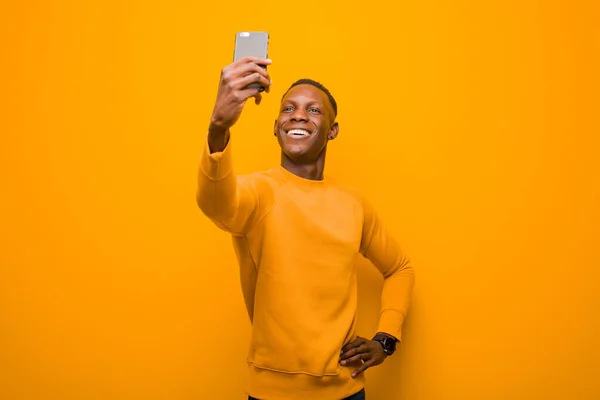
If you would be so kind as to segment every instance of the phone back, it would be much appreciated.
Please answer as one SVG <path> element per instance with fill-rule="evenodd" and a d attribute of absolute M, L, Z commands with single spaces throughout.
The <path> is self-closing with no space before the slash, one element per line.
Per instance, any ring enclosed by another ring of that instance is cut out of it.
<path fill-rule="evenodd" d="M 268 47 L 269 37 L 268 32 L 239 32 L 236 36 L 234 56 L 234 61 L 247 56 L 251 56 L 264 58 L 268 58 Z"/>

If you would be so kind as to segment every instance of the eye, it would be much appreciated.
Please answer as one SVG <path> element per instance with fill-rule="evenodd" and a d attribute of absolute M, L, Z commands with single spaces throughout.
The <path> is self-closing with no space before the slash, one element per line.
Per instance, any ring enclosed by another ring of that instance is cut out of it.
<path fill-rule="evenodd" d="M 320 110 L 319 109 L 315 107 L 310 107 L 308 111 L 312 113 L 320 113 Z"/>
<path fill-rule="evenodd" d="M 283 112 L 289 112 L 293 110 L 294 109 L 290 106 L 287 106 L 283 108 L 282 111 Z"/>

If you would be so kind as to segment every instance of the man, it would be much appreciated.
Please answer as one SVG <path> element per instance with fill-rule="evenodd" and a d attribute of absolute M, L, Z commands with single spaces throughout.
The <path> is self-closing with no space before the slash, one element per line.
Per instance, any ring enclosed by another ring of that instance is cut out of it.
<path fill-rule="evenodd" d="M 254 98 L 257 105 L 261 102 L 263 90 L 269 92 L 271 83 L 267 71 L 259 65 L 270 65 L 272 60 L 247 57 L 226 66 L 222 71 L 218 92 L 199 168 L 197 201 L 201 211 L 219 227 L 232 235 L 234 249 L 239 262 L 243 295 L 252 326 L 252 338 L 247 360 L 249 366 L 248 399 L 274 400 L 365 399 L 364 370 L 382 363 L 394 350 L 399 341 L 414 282 L 414 275 L 408 259 L 385 229 L 368 202 L 357 192 L 323 175 L 327 144 L 338 136 L 337 103 L 326 88 L 312 80 L 298 80 L 284 95 L 274 129 L 281 151 L 281 164 L 272 170 L 237 176 L 233 168 L 232 147 L 235 138 L 230 131 L 240 116 L 246 100 Z M 381 314 L 376 335 L 370 340 L 355 335 L 357 291 L 355 261 L 358 254 L 362 254 L 374 264 L 384 276 Z M 263 88 L 247 88 L 256 82 Z"/>

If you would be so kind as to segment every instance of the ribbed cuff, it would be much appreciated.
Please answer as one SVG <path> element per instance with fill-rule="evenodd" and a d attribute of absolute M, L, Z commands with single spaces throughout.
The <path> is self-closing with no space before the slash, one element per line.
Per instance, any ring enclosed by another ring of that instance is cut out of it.
<path fill-rule="evenodd" d="M 229 140 L 224 150 L 219 152 L 210 153 L 210 150 L 207 137 L 205 142 L 204 149 L 201 159 L 200 165 L 203 172 L 209 179 L 216 181 L 220 180 L 227 176 L 233 170 L 233 165 L 231 151 L 231 137 Z"/>
<path fill-rule="evenodd" d="M 403 339 L 401 338 L 402 332 L 402 328 L 405 318 L 403 314 L 396 310 L 388 309 L 381 312 L 377 332 L 386 333 L 393 336 L 400 341 Z"/>

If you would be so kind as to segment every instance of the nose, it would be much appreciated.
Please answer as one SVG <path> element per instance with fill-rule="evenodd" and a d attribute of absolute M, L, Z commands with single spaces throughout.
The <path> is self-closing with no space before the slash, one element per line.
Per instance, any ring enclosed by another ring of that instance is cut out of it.
<path fill-rule="evenodd" d="M 308 121 L 307 114 L 305 110 L 299 107 L 298 109 L 297 107 L 291 116 L 291 121 Z"/>

